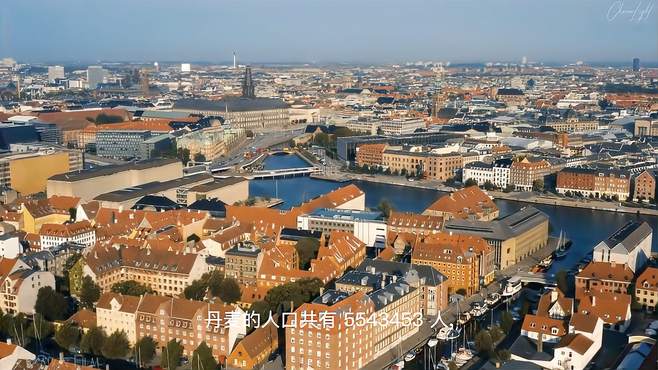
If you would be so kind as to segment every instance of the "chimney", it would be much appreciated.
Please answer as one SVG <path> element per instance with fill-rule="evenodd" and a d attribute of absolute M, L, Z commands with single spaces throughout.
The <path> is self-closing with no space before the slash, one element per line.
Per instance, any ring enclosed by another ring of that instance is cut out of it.
<path fill-rule="evenodd" d="M 543 333 L 540 332 L 538 336 L 537 345 L 537 351 L 538 353 L 543 352 Z"/>
<path fill-rule="evenodd" d="M 10 345 L 12 344 L 12 340 L 11 338 L 7 338 L 6 341 L 6 343 Z"/>
<path fill-rule="evenodd" d="M 59 352 L 59 360 L 60 362 L 64 362 L 64 354 L 63 352 Z"/>

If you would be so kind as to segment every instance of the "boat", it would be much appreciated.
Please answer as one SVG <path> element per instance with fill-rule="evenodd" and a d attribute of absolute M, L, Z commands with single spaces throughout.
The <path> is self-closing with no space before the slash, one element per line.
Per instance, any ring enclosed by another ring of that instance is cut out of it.
<path fill-rule="evenodd" d="M 522 284 L 520 280 L 513 281 L 509 280 L 502 293 L 503 298 L 504 297 L 511 297 L 515 295 L 520 292 L 522 288 Z"/>
<path fill-rule="evenodd" d="M 399 361 L 390 367 L 391 370 L 400 370 L 404 368 L 405 364 L 406 363 L 402 360 Z"/>
<path fill-rule="evenodd" d="M 559 236 L 557 244 L 557 247 L 554 253 L 555 258 L 562 258 L 566 256 L 568 247 L 570 246 L 570 243 L 566 243 L 565 240 L 563 233 L 561 229 Z"/>
<path fill-rule="evenodd" d="M 473 358 L 473 354 L 470 349 L 464 347 L 460 347 L 457 352 L 456 352 L 454 357 L 455 357 L 456 362 L 464 362 L 464 363 L 469 361 Z"/>
<path fill-rule="evenodd" d="M 427 344 L 429 348 L 435 347 L 438 343 L 438 339 L 434 338 L 432 338 L 428 340 Z"/>
<path fill-rule="evenodd" d="M 484 299 L 484 303 L 490 307 L 491 307 L 500 301 L 501 295 L 495 292 L 490 294 L 489 294 L 485 300 Z"/>
<path fill-rule="evenodd" d="M 550 255 L 543 259 L 539 262 L 539 266 L 543 268 L 548 268 L 552 265 L 553 261 L 553 257 L 554 256 Z"/>
<path fill-rule="evenodd" d="M 463 325 L 467 323 L 471 318 L 471 317 L 470 313 L 466 312 L 465 313 L 461 313 L 458 317 L 457 322 L 459 325 Z"/>
<path fill-rule="evenodd" d="M 475 317 L 479 317 L 485 314 L 487 310 L 487 307 L 482 305 L 478 302 L 476 302 L 472 304 L 472 308 L 470 312 L 471 315 Z"/>
<path fill-rule="evenodd" d="M 405 362 L 409 362 L 415 359 L 416 355 L 414 351 L 412 351 L 414 350 L 410 351 L 405 355 L 404 360 Z"/>
<path fill-rule="evenodd" d="M 448 326 L 443 327 L 438 331 L 437 335 L 437 339 L 445 341 L 447 340 L 451 340 L 456 338 L 459 337 L 459 331 L 454 328 L 452 323 Z"/>

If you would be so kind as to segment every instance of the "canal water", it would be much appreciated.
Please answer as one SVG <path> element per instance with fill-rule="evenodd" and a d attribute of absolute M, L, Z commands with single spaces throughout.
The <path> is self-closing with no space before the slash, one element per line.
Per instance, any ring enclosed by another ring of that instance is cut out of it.
<path fill-rule="evenodd" d="M 658 232 L 658 216 L 629 214 L 536 204 L 534 206 L 547 214 L 550 220 L 551 234 L 557 237 L 562 230 L 573 243 L 566 257 L 553 264 L 548 272 L 553 274 L 560 269 L 573 267 L 585 256 L 591 252 L 594 246 L 628 221 L 638 218 L 647 222 L 654 230 Z M 348 184 L 302 177 L 274 180 L 255 180 L 250 182 L 250 196 L 261 196 L 276 197 L 285 201 L 277 207 L 284 209 L 288 209 L 303 202 Z M 363 181 L 352 181 L 356 185 L 366 193 L 366 206 L 375 209 L 382 200 L 388 200 L 396 211 L 420 212 L 445 193 L 430 189 L 424 189 Z M 264 169 L 275 169 L 305 167 L 309 165 L 296 155 L 279 155 L 268 157 L 264 162 Z M 495 200 L 502 216 L 511 213 L 527 204 L 505 200 Z M 658 252 L 658 238 L 654 233 L 653 244 L 653 251 Z"/>

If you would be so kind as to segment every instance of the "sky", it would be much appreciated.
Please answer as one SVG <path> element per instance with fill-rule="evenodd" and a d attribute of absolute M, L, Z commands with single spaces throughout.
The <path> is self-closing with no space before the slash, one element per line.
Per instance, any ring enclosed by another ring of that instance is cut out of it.
<path fill-rule="evenodd" d="M 3 0 L 0 9 L 0 57 L 12 57 L 22 62 L 171 61 L 228 62 L 235 50 L 241 63 L 396 63 L 419 60 L 453 62 L 519 61 L 525 56 L 528 61 L 555 62 L 621 62 L 637 57 L 646 62 L 658 62 L 658 0 L 299 0 Z"/>

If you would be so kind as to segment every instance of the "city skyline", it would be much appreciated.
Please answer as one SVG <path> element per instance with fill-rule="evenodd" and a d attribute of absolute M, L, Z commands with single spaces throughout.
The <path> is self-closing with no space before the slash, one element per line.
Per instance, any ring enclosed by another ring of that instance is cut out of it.
<path fill-rule="evenodd" d="M 172 1 L 144 1 L 135 4 L 124 0 L 112 3 L 114 10 L 107 16 L 103 15 L 107 5 L 72 0 L 64 4 L 53 4 L 40 0 L 31 0 L 7 6 L 0 13 L 0 55 L 28 62 L 160 61 L 181 61 L 230 62 L 234 51 L 238 52 L 238 62 L 257 63 L 395 63 L 422 60 L 481 63 L 491 61 L 521 61 L 525 56 L 529 62 L 564 63 L 577 61 L 611 63 L 625 62 L 637 57 L 644 63 L 656 63 L 658 54 L 656 0 L 645 0 L 632 6 L 618 1 L 555 1 L 550 4 L 530 4 L 517 0 L 483 4 L 471 0 L 461 1 L 444 0 L 433 2 L 413 0 L 401 8 L 365 0 L 352 5 L 342 0 L 329 3 L 304 3 L 294 0 L 271 2 L 221 2 L 195 1 L 184 6 Z M 44 26 L 48 32 L 24 32 L 28 29 L 37 30 Z"/>

